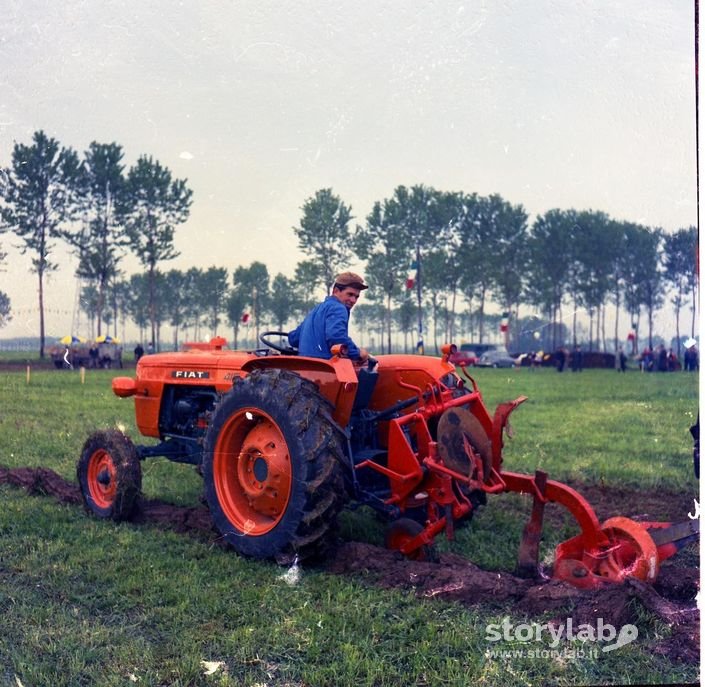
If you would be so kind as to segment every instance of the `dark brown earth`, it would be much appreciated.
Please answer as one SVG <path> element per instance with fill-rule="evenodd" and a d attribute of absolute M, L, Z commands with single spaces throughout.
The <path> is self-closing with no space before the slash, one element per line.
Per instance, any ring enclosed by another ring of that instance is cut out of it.
<path fill-rule="evenodd" d="M 561 623 L 572 617 L 573 627 L 588 623 L 595 627 L 597 617 L 617 627 L 637 621 L 640 610 L 650 612 L 670 628 L 670 635 L 653 643 L 650 648 L 653 653 L 667 657 L 671 660 L 697 664 L 699 660 L 699 614 L 695 601 L 699 586 L 699 569 L 678 564 L 678 556 L 664 565 L 654 586 L 635 580 L 594 591 L 579 590 L 564 582 L 521 579 L 509 573 L 483 570 L 466 559 L 451 553 L 441 554 L 440 563 L 407 560 L 395 552 L 361 542 L 347 542 L 340 545 L 326 563 L 328 572 L 357 577 L 367 583 L 389 589 L 406 589 L 425 599 L 440 599 L 468 606 L 481 605 L 500 608 L 511 606 L 512 612 L 531 617 L 550 615 L 552 622 Z M 693 496 L 589 486 L 578 489 L 593 505 L 601 520 L 615 514 L 616 503 L 622 512 L 648 519 L 664 519 L 683 520 L 688 510 L 693 511 Z M 133 522 L 162 526 L 181 533 L 205 535 L 218 544 L 207 507 L 179 507 L 156 500 L 143 500 Z M 0 482 L 23 488 L 30 494 L 51 496 L 64 503 L 79 504 L 82 500 L 78 486 L 46 468 L 0 468 Z"/>
<path fill-rule="evenodd" d="M 698 494 L 694 492 L 666 493 L 662 491 L 643 491 L 626 488 L 619 488 L 595 485 L 570 483 L 590 504 L 601 521 L 619 514 L 626 515 L 636 520 L 664 520 L 679 522 L 685 520 L 688 512 L 694 513 L 694 500 Z"/>

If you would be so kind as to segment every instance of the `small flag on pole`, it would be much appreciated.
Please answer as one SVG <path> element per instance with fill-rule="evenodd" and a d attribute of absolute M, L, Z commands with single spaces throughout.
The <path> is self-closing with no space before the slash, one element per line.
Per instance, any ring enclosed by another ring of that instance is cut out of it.
<path fill-rule="evenodd" d="M 249 323 L 250 315 L 249 313 L 243 313 L 242 318 L 242 323 L 247 324 Z"/>
<path fill-rule="evenodd" d="M 417 277 L 418 265 L 417 261 L 413 261 L 410 266 L 407 273 L 406 286 L 407 290 L 413 288 L 416 282 Z"/>

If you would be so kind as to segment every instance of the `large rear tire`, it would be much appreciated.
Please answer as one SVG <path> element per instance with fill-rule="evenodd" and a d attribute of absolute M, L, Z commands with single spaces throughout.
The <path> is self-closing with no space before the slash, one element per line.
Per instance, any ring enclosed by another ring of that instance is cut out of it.
<path fill-rule="evenodd" d="M 88 511 L 99 517 L 119 521 L 128 519 L 133 513 L 141 488 L 141 466 L 134 444 L 124 433 L 118 430 L 102 430 L 94 433 L 86 440 L 77 467 L 77 475 L 85 506 Z"/>
<path fill-rule="evenodd" d="M 291 562 L 296 555 L 301 560 L 320 555 L 330 544 L 344 496 L 341 464 L 344 458 L 343 437 L 331 417 L 331 404 L 323 398 L 314 384 L 289 371 L 269 369 L 254 371 L 246 377 L 235 380 L 233 387 L 216 408 L 206 436 L 203 457 L 203 472 L 206 498 L 216 527 L 228 543 L 242 554 L 259 558 L 273 558 L 282 563 Z"/>

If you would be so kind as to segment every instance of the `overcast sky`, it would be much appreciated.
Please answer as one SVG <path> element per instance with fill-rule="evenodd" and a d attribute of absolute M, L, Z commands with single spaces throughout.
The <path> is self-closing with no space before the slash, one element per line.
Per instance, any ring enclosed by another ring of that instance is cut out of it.
<path fill-rule="evenodd" d="M 553 208 L 600 209 L 614 217 L 672 230 L 696 224 L 694 38 L 692 0 L 519 1 L 332 1 L 126 1 L 120 2 L 0 0 L 0 166 L 9 165 L 14 142 L 27 143 L 38 128 L 82 153 L 92 141 L 121 143 L 128 167 L 142 154 L 152 155 L 195 191 L 190 220 L 177 229 L 176 245 L 183 255 L 161 267 L 222 266 L 231 270 L 257 259 L 291 277 L 300 258 L 292 226 L 299 223 L 302 203 L 320 188 L 329 187 L 352 207 L 357 222 L 363 223 L 374 202 L 390 196 L 397 185 L 425 184 L 444 190 L 500 194 L 509 201 L 523 204 L 532 217 Z M 17 314 L 0 336 L 38 335 L 35 276 L 29 273 L 30 258 L 11 248 L 18 241 L 6 235 L 0 241 L 11 257 L 0 281 Z M 61 269 L 49 282 L 47 329 L 49 335 L 68 334 L 75 293 L 74 260 L 57 248 Z M 123 263 L 130 274 L 138 269 L 132 259 Z"/>

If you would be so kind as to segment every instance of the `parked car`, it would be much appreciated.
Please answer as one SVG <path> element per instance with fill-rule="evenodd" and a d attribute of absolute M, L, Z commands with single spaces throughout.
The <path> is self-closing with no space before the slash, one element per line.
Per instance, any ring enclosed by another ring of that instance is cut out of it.
<path fill-rule="evenodd" d="M 462 344 L 455 353 L 450 356 L 450 362 L 456 365 L 463 364 L 469 366 L 475 366 L 477 362 L 478 356 L 473 344 Z"/>
<path fill-rule="evenodd" d="M 516 363 L 515 359 L 511 357 L 505 348 L 500 347 L 496 347 L 484 352 L 480 357 L 476 364 L 479 367 L 507 368 L 514 367 Z"/>

